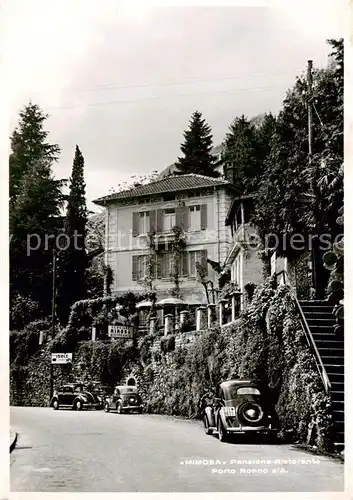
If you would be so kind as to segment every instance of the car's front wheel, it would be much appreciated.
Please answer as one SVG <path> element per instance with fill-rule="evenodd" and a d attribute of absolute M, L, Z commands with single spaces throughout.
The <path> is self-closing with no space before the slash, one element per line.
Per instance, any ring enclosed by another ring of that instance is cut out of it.
<path fill-rule="evenodd" d="M 219 418 L 218 423 L 218 435 L 219 439 L 221 442 L 225 442 L 228 441 L 228 434 L 222 422 L 221 418 Z"/>
<path fill-rule="evenodd" d="M 108 402 L 106 402 L 104 406 L 104 410 L 107 414 L 110 410 L 110 407 Z"/>
<path fill-rule="evenodd" d="M 52 404 L 54 410 L 58 410 L 59 408 L 59 404 L 58 400 L 55 399 L 53 402 L 53 406 Z"/>
<path fill-rule="evenodd" d="M 75 410 L 80 411 L 82 410 L 82 402 L 80 400 L 76 400 L 75 405 Z"/>
<path fill-rule="evenodd" d="M 208 419 L 206 415 L 205 414 L 203 420 L 205 433 L 208 435 L 212 435 L 213 431 L 213 430 L 209 428 L 209 426 Z"/>

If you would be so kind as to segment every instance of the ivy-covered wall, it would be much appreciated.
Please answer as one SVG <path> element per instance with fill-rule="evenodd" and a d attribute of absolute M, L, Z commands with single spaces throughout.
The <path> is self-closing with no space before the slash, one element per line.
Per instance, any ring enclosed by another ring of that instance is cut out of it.
<path fill-rule="evenodd" d="M 306 442 L 310 434 L 313 440 L 321 450 L 330 450 L 332 446 L 332 424 L 330 399 L 326 394 L 312 357 L 309 351 L 287 286 L 277 287 L 271 279 L 256 291 L 251 304 L 243 315 L 231 325 L 198 333 L 194 341 L 188 345 L 178 346 L 162 355 L 158 364 L 152 357 L 144 372 L 148 369 L 149 387 L 146 403 L 149 411 L 194 417 L 198 415 L 201 397 L 205 390 L 213 388 L 223 380 L 235 378 L 259 377 L 266 380 L 271 389 L 272 396 L 281 425 L 281 434 L 291 440 Z"/>
<path fill-rule="evenodd" d="M 278 286 L 270 277 L 262 286 L 256 288 L 253 298 L 247 309 L 237 321 L 225 327 L 167 337 L 149 334 L 139 339 L 136 343 L 123 341 L 107 342 L 82 341 L 76 345 L 72 367 L 55 367 L 55 384 L 68 381 L 98 382 L 111 388 L 118 383 L 125 383 L 128 376 L 132 371 L 137 380 L 148 412 L 163 413 L 191 418 L 199 416 L 200 402 L 204 391 L 216 387 L 221 381 L 234 378 L 257 377 L 264 379 L 270 385 L 273 401 L 281 423 L 281 433 L 293 440 L 306 441 L 312 426 L 314 431 L 312 435 L 320 449 L 330 450 L 332 446 L 332 429 L 330 400 L 325 394 L 322 382 L 310 353 L 287 286 Z M 49 370 L 50 354 L 58 343 L 56 338 L 29 356 L 20 350 L 15 359 L 21 358 L 21 363 L 11 363 L 11 404 L 47 406 L 49 394 Z M 33 330 L 29 334 L 31 351 L 34 349 Z"/>

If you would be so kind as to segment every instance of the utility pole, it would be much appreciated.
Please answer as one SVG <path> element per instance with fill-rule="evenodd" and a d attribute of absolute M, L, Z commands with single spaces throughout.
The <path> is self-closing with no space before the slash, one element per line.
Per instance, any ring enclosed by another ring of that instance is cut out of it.
<path fill-rule="evenodd" d="M 317 180 L 316 175 L 316 168 L 313 164 L 312 160 L 313 124 L 313 107 L 312 76 L 312 69 L 313 61 L 308 59 L 307 75 L 308 95 L 307 101 L 308 111 L 308 159 L 310 175 L 310 193 L 312 196 L 312 200 L 313 229 L 312 250 L 311 248 L 312 258 L 312 273 L 313 287 L 315 290 L 315 296 L 317 299 L 318 289 L 318 259 L 320 255 L 318 249 L 317 220 L 317 199 L 316 184 Z"/>
<path fill-rule="evenodd" d="M 308 63 L 307 74 L 308 96 L 307 105 L 308 103 L 308 149 L 309 155 L 308 157 L 309 161 L 309 165 L 311 164 L 312 156 L 312 67 L 313 61 L 309 59 Z M 313 182 L 313 177 L 311 174 L 311 182 Z M 313 185 L 312 186 L 312 193 L 314 192 Z"/>
<path fill-rule="evenodd" d="M 52 340 L 55 336 L 55 317 L 56 295 L 56 259 L 57 253 L 55 248 L 53 249 L 52 272 L 52 324 L 51 326 L 52 334 L 51 333 Z M 50 401 L 53 395 L 53 365 L 50 358 Z"/>

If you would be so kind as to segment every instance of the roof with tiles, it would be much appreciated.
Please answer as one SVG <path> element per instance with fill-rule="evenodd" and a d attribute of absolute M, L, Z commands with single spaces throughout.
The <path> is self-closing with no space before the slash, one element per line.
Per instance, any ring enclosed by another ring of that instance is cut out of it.
<path fill-rule="evenodd" d="M 210 177 L 197 174 L 187 174 L 183 175 L 172 175 L 162 179 L 143 185 L 138 186 L 128 190 L 111 194 L 93 201 L 95 204 L 104 206 L 110 201 L 150 195 L 161 194 L 169 192 L 180 191 L 221 186 L 231 186 L 230 182 L 218 178 Z"/>

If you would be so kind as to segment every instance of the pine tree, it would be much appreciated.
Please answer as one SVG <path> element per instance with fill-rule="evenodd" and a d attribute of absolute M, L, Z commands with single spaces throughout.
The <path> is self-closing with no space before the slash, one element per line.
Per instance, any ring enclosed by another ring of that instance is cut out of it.
<path fill-rule="evenodd" d="M 51 307 L 52 267 L 52 250 L 56 237 L 61 230 L 61 222 L 60 213 L 63 203 L 63 196 L 61 190 L 62 182 L 53 179 L 50 165 L 43 159 L 32 165 L 30 170 L 24 175 L 21 184 L 21 189 L 16 198 L 16 202 L 10 212 L 10 230 L 11 234 L 10 249 L 10 295 L 11 305 L 18 301 L 21 296 L 26 301 L 37 303 L 38 317 L 44 317 L 50 314 Z"/>
<path fill-rule="evenodd" d="M 78 146 L 76 147 L 75 153 L 70 181 L 70 189 L 65 220 L 65 234 L 67 241 L 66 246 L 68 248 L 61 251 L 60 262 L 60 273 L 57 311 L 61 324 L 66 324 L 68 320 L 71 306 L 77 301 L 86 297 L 86 287 L 85 278 L 87 266 L 87 257 L 85 245 L 87 214 L 85 195 L 84 168 L 84 158 Z"/>
<path fill-rule="evenodd" d="M 189 129 L 184 132 L 184 142 L 181 146 L 181 150 L 184 156 L 183 157 L 179 157 L 176 163 L 176 174 L 188 174 L 193 173 L 213 177 L 218 177 L 219 173 L 215 169 L 214 159 L 211 153 L 213 145 L 213 141 L 210 127 L 202 117 L 202 113 L 196 110 L 191 117 L 189 124 Z"/>
<path fill-rule="evenodd" d="M 9 184 L 10 190 L 10 199 L 13 203 L 20 191 L 21 182 L 24 176 L 35 162 L 45 159 L 51 164 L 59 158 L 60 150 L 59 145 L 46 142 L 49 132 L 43 129 L 44 122 L 48 119 L 48 115 L 41 110 L 38 105 L 34 104 L 30 101 L 19 113 L 19 122 L 18 126 L 14 131 L 10 139 L 12 152 L 9 161 L 9 172 L 10 180 Z"/>
<path fill-rule="evenodd" d="M 30 102 L 19 114 L 19 122 L 11 137 L 10 172 L 10 221 L 10 306 L 21 303 L 25 309 L 28 302 L 28 311 L 24 311 L 24 316 L 29 320 L 49 315 L 51 307 L 51 250 L 56 236 L 61 229 L 60 211 L 63 204 L 63 196 L 61 191 L 64 181 L 53 179 L 51 165 L 59 158 L 60 149 L 57 144 L 51 144 L 46 141 L 49 132 L 44 130 L 44 123 L 48 116 L 36 105 Z M 12 320 L 11 328 L 18 327 Z M 29 247 L 38 246 L 36 250 Z"/>

